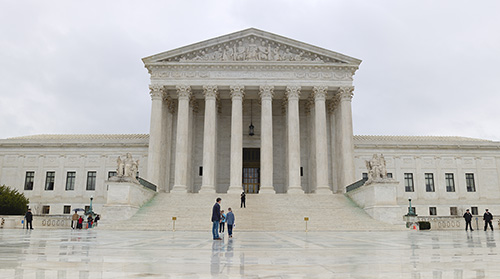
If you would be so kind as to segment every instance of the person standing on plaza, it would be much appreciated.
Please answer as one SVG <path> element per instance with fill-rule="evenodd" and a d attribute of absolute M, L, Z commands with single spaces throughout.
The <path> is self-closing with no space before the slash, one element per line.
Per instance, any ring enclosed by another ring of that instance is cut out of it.
<path fill-rule="evenodd" d="M 240 208 L 241 208 L 245 207 L 246 209 L 246 203 L 245 205 L 246 201 L 246 195 L 244 191 L 243 191 L 241 195 L 241 201 Z"/>
<path fill-rule="evenodd" d="M 483 216 L 483 219 L 485 223 L 484 227 L 484 231 L 488 230 L 487 229 L 488 223 L 490 227 L 493 232 L 493 227 L 492 223 L 493 215 L 487 210 L 489 209 L 485 209 L 485 212 Z"/>
<path fill-rule="evenodd" d="M 79 215 L 78 215 L 76 210 L 73 212 L 75 212 L 72 216 L 71 228 L 73 229 L 77 229 L 76 228 L 78 221 Z"/>
<path fill-rule="evenodd" d="M 79 216 L 78 220 L 77 229 L 82 229 L 83 227 L 83 222 L 84 220 L 82 216 Z"/>
<path fill-rule="evenodd" d="M 224 210 L 221 210 L 221 218 L 219 230 L 219 233 L 224 233 L 225 229 L 226 215 L 224 212 Z"/>
<path fill-rule="evenodd" d="M 469 211 L 469 209 L 467 209 L 465 214 L 463 216 L 465 220 L 466 224 L 466 228 L 465 229 L 467 232 L 468 228 L 469 226 L 470 228 L 471 229 L 469 230 L 474 231 L 472 228 L 471 223 L 472 218 L 472 214 Z"/>
<path fill-rule="evenodd" d="M 33 216 L 31 210 L 32 209 L 28 209 L 28 211 L 25 215 L 26 224 L 26 228 L 28 231 L 28 226 L 29 224 L 29 229 L 33 230 L 32 224 Z"/>
<path fill-rule="evenodd" d="M 229 238 L 232 238 L 232 230 L 234 225 L 235 217 L 233 213 L 231 208 L 228 208 L 228 213 L 226 215 L 226 220 L 228 231 Z"/>
<path fill-rule="evenodd" d="M 213 224 L 212 231 L 214 241 L 215 240 L 221 240 L 218 230 L 219 228 L 219 224 L 221 220 L 221 211 L 220 207 L 221 199 L 219 196 L 216 200 L 216 202 L 213 207 L 212 212 L 212 216 L 211 220 Z"/>
<path fill-rule="evenodd" d="M 88 227 L 86 228 L 90 229 L 92 228 L 93 220 L 92 216 L 93 215 L 89 214 L 87 219 L 88 225 Z"/>

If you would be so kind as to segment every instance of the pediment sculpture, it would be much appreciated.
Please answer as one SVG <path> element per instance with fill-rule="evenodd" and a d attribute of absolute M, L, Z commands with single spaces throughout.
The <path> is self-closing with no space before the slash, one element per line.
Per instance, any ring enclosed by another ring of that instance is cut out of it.
<path fill-rule="evenodd" d="M 207 61 L 227 62 L 234 61 L 280 61 L 289 62 L 298 61 L 302 62 L 331 63 L 345 63 L 345 62 L 291 46 L 256 36 L 250 36 L 219 44 L 209 47 L 179 55 L 163 60 L 165 62 L 184 62 Z"/>

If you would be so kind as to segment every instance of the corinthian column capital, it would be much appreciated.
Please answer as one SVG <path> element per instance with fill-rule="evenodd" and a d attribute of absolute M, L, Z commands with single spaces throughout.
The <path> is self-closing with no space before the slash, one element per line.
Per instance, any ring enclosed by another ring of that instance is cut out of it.
<path fill-rule="evenodd" d="M 186 85 L 177 85 L 176 88 L 179 99 L 189 100 L 192 94 L 190 86 Z"/>
<path fill-rule="evenodd" d="M 325 100 L 327 92 L 328 87 L 326 86 L 314 86 L 313 88 L 313 92 L 314 100 Z"/>
<path fill-rule="evenodd" d="M 244 86 L 240 85 L 236 85 L 234 86 L 230 86 L 230 94 L 232 99 L 238 98 L 241 99 L 244 97 Z"/>
<path fill-rule="evenodd" d="M 300 95 L 301 86 L 294 85 L 292 86 L 287 86 L 286 91 L 286 96 L 288 100 L 299 100 L 297 99 L 301 96 Z"/>
<path fill-rule="evenodd" d="M 203 90 L 205 97 L 205 99 L 215 99 L 217 98 L 218 90 L 217 86 L 213 85 L 205 85 L 204 87 L 203 85 Z"/>
<path fill-rule="evenodd" d="M 260 90 L 259 94 L 262 100 L 263 99 L 272 99 L 274 95 L 274 86 L 268 85 L 263 85 L 265 86 L 260 86 Z"/>
<path fill-rule="evenodd" d="M 154 99 L 158 99 L 162 100 L 163 99 L 165 95 L 165 91 L 164 90 L 163 85 L 162 85 L 153 84 L 149 85 L 151 99 L 154 100 Z"/>
<path fill-rule="evenodd" d="M 354 94 L 353 92 L 354 90 L 354 86 L 348 86 L 346 87 L 340 87 L 338 92 L 340 100 L 351 100 Z"/>

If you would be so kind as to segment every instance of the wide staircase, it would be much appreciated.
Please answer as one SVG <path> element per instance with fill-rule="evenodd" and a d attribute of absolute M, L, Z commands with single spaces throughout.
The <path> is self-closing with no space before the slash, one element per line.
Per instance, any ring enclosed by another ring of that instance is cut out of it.
<path fill-rule="evenodd" d="M 112 223 L 112 216 L 104 216 L 99 228 L 121 230 L 173 230 L 175 225 L 175 231 L 211 231 L 211 217 L 212 208 L 217 197 L 222 197 L 221 208 L 226 212 L 230 206 L 235 216 L 235 230 L 246 231 L 305 231 L 307 226 L 307 231 L 365 231 L 398 230 L 404 229 L 404 222 L 400 225 L 391 225 L 373 219 L 363 210 L 342 194 L 321 195 L 317 194 L 247 194 L 246 208 L 240 208 L 240 194 L 190 193 L 158 193 L 152 200 L 147 203 L 129 220 Z M 307 223 L 304 218 L 308 218 Z"/>

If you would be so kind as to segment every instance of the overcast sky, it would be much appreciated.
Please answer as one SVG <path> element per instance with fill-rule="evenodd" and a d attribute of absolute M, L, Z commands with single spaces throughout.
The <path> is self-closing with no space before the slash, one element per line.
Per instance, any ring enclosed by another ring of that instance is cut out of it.
<path fill-rule="evenodd" d="M 354 135 L 436 135 L 473 137 L 500 141 L 500 1 L 422 0 L 367 1 L 349 0 L 265 1 L 255 0 L 211 1 L 207 0 L 151 1 L 45 1 L 0 0 L 0 138 L 40 134 L 118 134 L 149 133 L 150 107 L 149 76 L 140 58 L 211 38 L 253 27 L 334 51 L 363 60 L 354 78 L 355 94 L 352 102 Z"/>

